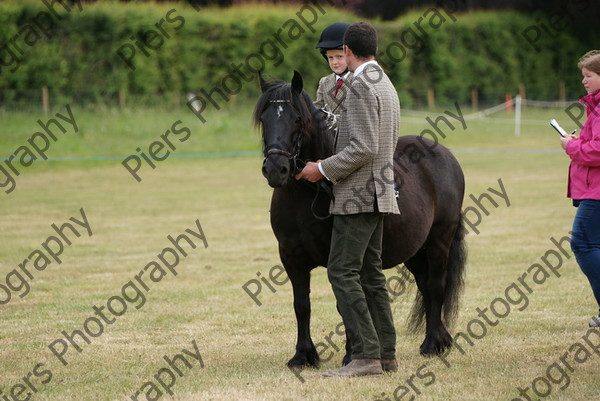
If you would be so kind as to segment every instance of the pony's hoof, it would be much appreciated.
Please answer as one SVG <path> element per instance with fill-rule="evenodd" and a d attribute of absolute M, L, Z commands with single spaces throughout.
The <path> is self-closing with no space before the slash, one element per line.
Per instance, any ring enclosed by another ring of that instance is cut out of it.
<path fill-rule="evenodd" d="M 434 331 L 430 334 L 426 335 L 425 339 L 421 345 L 420 350 L 421 355 L 426 356 L 435 356 L 441 354 L 452 345 L 453 341 L 452 337 L 443 326 L 440 330 Z"/>
<path fill-rule="evenodd" d="M 452 345 L 452 341 L 446 341 L 430 342 L 424 341 L 420 348 L 420 354 L 424 356 L 429 357 L 436 356 L 441 354 Z"/>
<path fill-rule="evenodd" d="M 318 355 L 303 355 L 297 354 L 286 363 L 289 368 L 298 368 L 302 369 L 306 367 L 312 367 L 317 368 L 319 365 L 319 360 Z"/>
<path fill-rule="evenodd" d="M 428 357 L 432 357 L 438 355 L 439 355 L 444 351 L 438 347 L 434 345 L 427 345 L 423 344 L 420 348 L 420 354 L 423 356 Z"/>

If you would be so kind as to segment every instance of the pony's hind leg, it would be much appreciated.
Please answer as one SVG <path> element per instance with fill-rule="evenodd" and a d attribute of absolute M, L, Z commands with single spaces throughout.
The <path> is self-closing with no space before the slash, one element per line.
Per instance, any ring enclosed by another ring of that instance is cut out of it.
<path fill-rule="evenodd" d="M 409 317 L 409 327 L 411 331 L 416 332 L 420 330 L 424 323 L 426 323 L 426 337 L 420 348 L 421 354 L 428 355 L 424 350 L 425 348 L 429 349 L 432 337 L 430 334 L 430 321 L 429 317 L 432 309 L 431 292 L 428 286 L 430 272 L 428 266 L 428 259 L 424 248 L 421 248 L 413 257 L 405 262 L 408 269 L 414 276 L 418 291 L 416 295 L 414 304 Z"/>
<path fill-rule="evenodd" d="M 434 226 L 425 245 L 418 253 L 405 263 L 414 276 L 420 293 L 417 297 L 410 318 L 410 323 L 413 329 L 418 329 L 425 319 L 426 329 L 426 336 L 420 347 L 420 353 L 427 356 L 441 354 L 453 341 L 442 320 L 442 311 L 446 297 L 447 269 L 448 257 L 454 231 L 447 228 L 438 229 Z"/>
<path fill-rule="evenodd" d="M 430 235 L 426 243 L 425 248 L 428 275 L 426 284 L 427 298 L 429 301 L 426 305 L 426 336 L 424 341 L 421 346 L 420 351 L 422 355 L 436 355 L 441 353 L 452 344 L 453 340 L 446 328 L 442 318 L 443 308 L 451 306 L 443 304 L 448 298 L 447 290 L 447 285 L 449 273 L 447 268 L 450 250 L 457 225 L 451 224 L 449 225 L 434 225 L 430 231 Z"/>

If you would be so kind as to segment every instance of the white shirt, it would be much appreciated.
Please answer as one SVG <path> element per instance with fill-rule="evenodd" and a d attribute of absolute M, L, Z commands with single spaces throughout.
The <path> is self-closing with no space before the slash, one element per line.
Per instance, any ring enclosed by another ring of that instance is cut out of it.
<path fill-rule="evenodd" d="M 372 64 L 378 65 L 379 64 L 375 61 L 377 60 L 370 60 L 358 66 L 354 72 L 354 77 L 358 76 L 364 69 L 367 65 Z"/>
<path fill-rule="evenodd" d="M 337 80 L 337 79 L 341 79 L 345 82 L 350 73 L 348 70 L 343 76 L 341 76 L 337 74 L 335 74 L 336 76 L 336 82 Z"/>

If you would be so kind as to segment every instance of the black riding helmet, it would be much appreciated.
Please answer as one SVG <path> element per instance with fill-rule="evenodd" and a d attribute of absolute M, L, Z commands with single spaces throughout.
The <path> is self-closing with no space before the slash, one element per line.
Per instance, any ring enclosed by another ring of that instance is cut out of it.
<path fill-rule="evenodd" d="M 316 48 L 320 49 L 322 56 L 327 60 L 326 50 L 343 49 L 343 42 L 344 34 L 346 30 L 350 25 L 349 23 L 339 22 L 328 26 L 323 30 Z"/>

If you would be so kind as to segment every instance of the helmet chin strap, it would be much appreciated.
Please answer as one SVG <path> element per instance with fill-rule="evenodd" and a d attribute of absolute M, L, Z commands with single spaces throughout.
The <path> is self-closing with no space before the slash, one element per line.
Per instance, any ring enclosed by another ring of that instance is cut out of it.
<path fill-rule="evenodd" d="M 336 75 L 338 75 L 342 77 L 348 73 L 349 72 L 349 68 L 347 66 L 346 69 L 341 73 Z"/>

